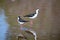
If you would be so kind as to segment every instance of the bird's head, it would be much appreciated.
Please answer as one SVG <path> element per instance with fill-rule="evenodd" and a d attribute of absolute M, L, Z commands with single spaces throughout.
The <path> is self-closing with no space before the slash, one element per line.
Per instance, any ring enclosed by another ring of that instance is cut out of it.
<path fill-rule="evenodd" d="M 19 16 L 18 16 L 19 18 L 21 17 Z"/>
<path fill-rule="evenodd" d="M 36 9 L 36 13 L 38 13 L 39 9 Z"/>
<path fill-rule="evenodd" d="M 18 19 L 20 19 L 20 16 L 18 16 Z"/>
<path fill-rule="evenodd" d="M 39 11 L 39 9 L 35 10 L 38 11 Z"/>

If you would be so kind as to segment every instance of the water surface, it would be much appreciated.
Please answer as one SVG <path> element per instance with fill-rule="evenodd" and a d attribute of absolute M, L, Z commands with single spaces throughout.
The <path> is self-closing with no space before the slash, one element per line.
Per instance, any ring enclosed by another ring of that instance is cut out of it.
<path fill-rule="evenodd" d="M 4 9 L 0 9 L 0 40 L 5 40 L 7 31 L 8 29 L 8 24 L 6 20 L 5 12 Z"/>

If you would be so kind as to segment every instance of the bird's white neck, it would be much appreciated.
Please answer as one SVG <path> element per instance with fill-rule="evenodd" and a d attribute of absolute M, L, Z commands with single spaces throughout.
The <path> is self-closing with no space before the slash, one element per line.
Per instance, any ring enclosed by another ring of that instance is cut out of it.
<path fill-rule="evenodd" d="M 36 11 L 36 14 L 38 14 L 38 11 Z"/>
<path fill-rule="evenodd" d="M 36 12 L 37 15 L 39 10 L 39 9 L 37 9 Z"/>
<path fill-rule="evenodd" d="M 32 17 L 29 18 L 33 19 L 36 18 L 38 14 L 39 9 L 38 8 L 35 12 L 37 13 Z"/>
<path fill-rule="evenodd" d="M 19 21 L 19 16 L 18 19 Z"/>

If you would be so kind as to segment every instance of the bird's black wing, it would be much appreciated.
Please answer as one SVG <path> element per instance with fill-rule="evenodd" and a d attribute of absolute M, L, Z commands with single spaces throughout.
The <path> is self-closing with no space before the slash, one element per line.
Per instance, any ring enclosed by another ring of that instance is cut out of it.
<path fill-rule="evenodd" d="M 24 17 L 32 17 L 37 13 L 32 13 L 34 14 L 25 15 Z"/>
<path fill-rule="evenodd" d="M 25 20 L 24 20 L 21 18 L 18 20 L 21 22 L 30 22 Z"/>

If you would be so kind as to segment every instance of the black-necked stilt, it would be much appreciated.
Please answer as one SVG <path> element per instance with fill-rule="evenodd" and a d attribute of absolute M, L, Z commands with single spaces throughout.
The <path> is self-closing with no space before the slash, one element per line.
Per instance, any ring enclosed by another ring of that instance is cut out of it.
<path fill-rule="evenodd" d="M 38 15 L 38 13 L 39 9 L 36 9 L 35 13 L 23 16 L 25 17 L 29 17 L 27 18 L 33 19 L 37 17 Z M 33 23 L 31 19 L 30 23 L 32 26 Z"/>
<path fill-rule="evenodd" d="M 27 28 L 23 28 L 23 24 L 26 22 L 30 22 L 25 20 L 23 20 L 19 15 L 17 20 L 20 25 L 20 30 L 25 30 L 23 31 L 27 30 Z M 26 37 L 22 34 L 17 35 L 18 37 L 18 40 L 19 40 L 19 38 L 23 38 L 26 39 Z"/>
<path fill-rule="evenodd" d="M 17 20 L 20 25 L 20 29 L 23 30 L 26 28 L 22 29 L 23 25 L 25 22 L 30 22 L 25 20 L 24 20 L 19 16 L 18 15 L 18 20 Z"/>
<path fill-rule="evenodd" d="M 24 20 L 19 16 L 18 17 L 18 23 L 20 24 L 24 24 L 25 22 L 29 22 Z"/>

